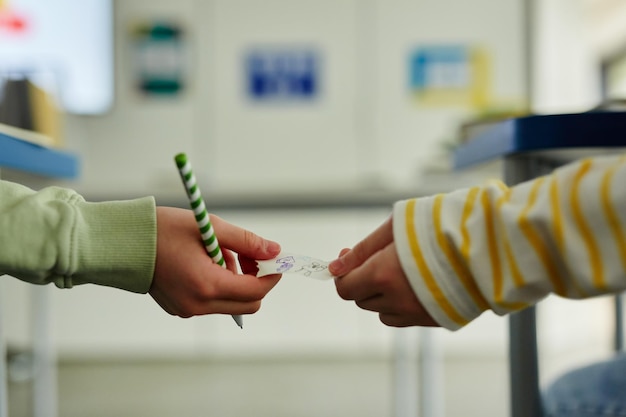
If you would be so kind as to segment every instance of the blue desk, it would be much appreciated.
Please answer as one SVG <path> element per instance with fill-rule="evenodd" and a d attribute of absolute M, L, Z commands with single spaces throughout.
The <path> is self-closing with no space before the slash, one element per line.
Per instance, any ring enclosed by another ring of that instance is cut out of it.
<path fill-rule="evenodd" d="M 498 158 L 504 159 L 504 181 L 511 186 L 549 173 L 560 165 L 585 156 L 626 151 L 626 112 L 587 112 L 589 113 L 530 116 L 507 120 L 493 124 L 458 148 L 453 155 L 455 169 L 466 168 Z M 509 350 L 511 405 L 511 417 L 539 417 L 543 415 L 540 392 L 537 350 L 535 307 L 510 315 Z M 616 339 L 621 340 L 621 322 L 616 323 Z M 617 296 L 616 311 L 621 319 L 621 305 Z"/>
<path fill-rule="evenodd" d="M 71 153 L 51 148 L 40 146 L 0 132 L 0 168 L 4 167 L 48 177 L 69 179 L 76 178 L 79 173 L 79 161 L 77 157 Z"/>
<path fill-rule="evenodd" d="M 453 155 L 454 165 L 457 169 L 469 167 L 490 160 L 528 152 L 562 162 L 570 161 L 580 156 L 596 152 L 606 152 L 606 148 L 626 148 L 626 112 L 590 112 L 586 113 L 530 116 L 506 120 L 493 124 L 458 148 Z"/>

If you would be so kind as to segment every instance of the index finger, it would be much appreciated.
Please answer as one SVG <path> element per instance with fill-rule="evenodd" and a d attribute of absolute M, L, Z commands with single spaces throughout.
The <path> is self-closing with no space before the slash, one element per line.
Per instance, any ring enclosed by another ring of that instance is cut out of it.
<path fill-rule="evenodd" d="M 239 227 L 228 222 L 211 213 L 211 221 L 215 229 L 220 245 L 237 253 L 253 259 L 270 259 L 279 254 L 281 249 L 279 244 L 273 241 L 265 239 L 248 230 Z"/>
<path fill-rule="evenodd" d="M 329 264 L 329 270 L 333 275 L 338 276 L 344 275 L 363 264 L 368 259 L 377 252 L 385 247 L 393 241 L 393 235 L 392 218 L 390 217 L 386 221 L 373 232 L 364 239 L 358 243 L 350 250 L 343 253 L 340 257 Z"/>

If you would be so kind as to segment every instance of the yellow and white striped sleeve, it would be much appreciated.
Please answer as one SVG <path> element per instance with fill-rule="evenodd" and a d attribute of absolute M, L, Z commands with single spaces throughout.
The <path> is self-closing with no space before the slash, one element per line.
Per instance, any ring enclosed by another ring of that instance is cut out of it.
<path fill-rule="evenodd" d="M 533 305 L 550 293 L 569 298 L 584 298 L 626 290 L 626 156 L 610 156 L 582 160 L 555 170 L 552 174 L 509 188 L 497 180 L 486 185 L 428 197 L 401 201 L 395 203 L 393 216 L 394 238 L 402 266 L 419 300 L 439 324 L 449 329 L 459 329 L 488 309 L 502 315 Z"/>

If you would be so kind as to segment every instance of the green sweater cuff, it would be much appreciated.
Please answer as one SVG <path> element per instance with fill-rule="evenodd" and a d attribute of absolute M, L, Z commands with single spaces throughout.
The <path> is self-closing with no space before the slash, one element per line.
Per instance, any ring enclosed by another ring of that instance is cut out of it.
<path fill-rule="evenodd" d="M 69 287 L 80 284 L 89 283 L 113 287 L 137 293 L 147 293 L 150 288 L 154 271 L 156 252 L 156 211 L 154 199 L 149 197 L 134 200 L 93 203 L 82 201 L 75 203 L 78 213 L 71 241 L 69 270 L 77 273 L 66 275 L 64 284 L 57 282 L 58 286 Z"/>

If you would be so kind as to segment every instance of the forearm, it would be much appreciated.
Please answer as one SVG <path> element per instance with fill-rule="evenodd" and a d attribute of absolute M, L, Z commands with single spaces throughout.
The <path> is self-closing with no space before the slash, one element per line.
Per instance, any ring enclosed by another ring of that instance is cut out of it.
<path fill-rule="evenodd" d="M 402 265 L 420 301 L 441 325 L 453 329 L 461 327 L 489 308 L 499 314 L 505 314 L 536 303 L 551 292 L 570 298 L 582 298 L 619 291 L 626 288 L 626 237 L 624 233 L 626 222 L 626 193 L 623 184 L 626 180 L 626 165 L 625 160 L 612 157 L 578 162 L 558 170 L 551 175 L 510 188 L 497 183 L 432 197 L 398 202 L 394 210 L 394 235 Z"/>
<path fill-rule="evenodd" d="M 57 287 L 66 288 L 85 283 L 91 283 L 119 288 L 135 292 L 148 292 L 152 278 L 156 251 L 156 223 L 154 202 L 152 198 L 118 202 L 90 203 L 71 190 L 55 187 L 47 188 L 37 192 L 13 183 L 0 181 L 0 272 L 32 283 L 43 284 L 54 282 Z"/>

